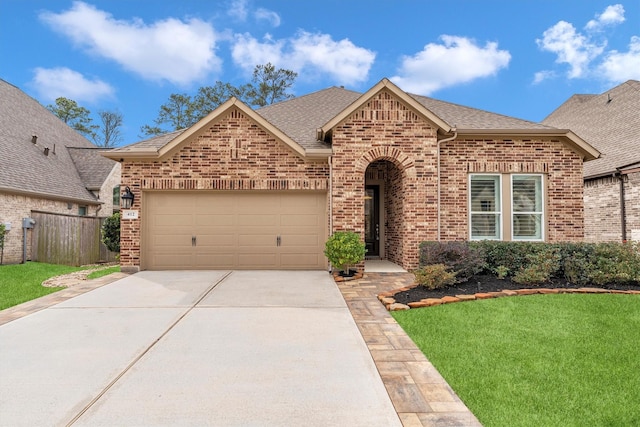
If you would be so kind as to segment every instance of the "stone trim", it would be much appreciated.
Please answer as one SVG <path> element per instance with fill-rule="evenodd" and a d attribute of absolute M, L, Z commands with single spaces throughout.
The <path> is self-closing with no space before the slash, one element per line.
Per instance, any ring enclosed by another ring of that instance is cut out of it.
<path fill-rule="evenodd" d="M 600 288 L 592 288 L 588 287 L 576 288 L 528 288 L 513 290 L 504 290 L 497 292 L 478 293 L 466 295 L 445 296 L 441 298 L 427 298 L 415 302 L 411 302 L 407 305 L 399 303 L 394 298 L 395 294 L 410 290 L 421 285 L 416 284 L 378 294 L 379 301 L 384 305 L 387 310 L 391 311 L 408 310 L 412 308 L 420 308 L 452 303 L 512 296 L 516 296 L 540 294 L 571 294 L 575 293 L 584 294 L 617 294 L 640 295 L 640 291 L 634 290 L 612 290 Z"/>

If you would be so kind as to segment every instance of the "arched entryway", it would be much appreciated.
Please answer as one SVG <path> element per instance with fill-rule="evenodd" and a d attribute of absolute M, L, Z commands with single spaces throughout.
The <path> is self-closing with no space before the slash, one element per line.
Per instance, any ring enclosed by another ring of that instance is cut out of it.
<path fill-rule="evenodd" d="M 386 259 L 403 266 L 403 234 L 405 217 L 404 212 L 405 207 L 404 198 L 404 175 L 398 164 L 388 159 L 378 159 L 371 162 L 367 167 L 364 173 L 364 183 L 365 187 L 364 198 L 364 236 L 368 259 Z"/>

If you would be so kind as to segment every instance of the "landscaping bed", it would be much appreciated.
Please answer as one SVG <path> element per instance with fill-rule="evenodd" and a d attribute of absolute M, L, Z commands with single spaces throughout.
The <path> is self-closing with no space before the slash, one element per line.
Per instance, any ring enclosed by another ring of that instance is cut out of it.
<path fill-rule="evenodd" d="M 467 282 L 459 283 L 438 289 L 430 290 L 422 286 L 416 286 L 409 290 L 396 293 L 393 296 L 396 302 L 407 305 L 411 302 L 415 302 L 431 298 L 441 298 L 446 296 L 469 295 L 473 295 L 479 293 L 484 293 L 499 292 L 505 290 L 534 289 L 571 289 L 594 288 L 611 290 L 632 291 L 640 291 L 640 282 L 631 282 L 589 286 L 572 284 L 566 280 L 558 279 L 552 279 L 546 283 L 535 286 L 527 286 L 513 282 L 510 278 L 500 279 L 496 276 L 491 274 L 481 274 L 471 277 Z"/>

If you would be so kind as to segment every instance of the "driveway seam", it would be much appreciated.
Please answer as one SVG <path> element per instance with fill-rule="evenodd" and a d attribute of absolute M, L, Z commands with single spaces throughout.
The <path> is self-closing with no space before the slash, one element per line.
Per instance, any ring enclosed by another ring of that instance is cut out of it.
<path fill-rule="evenodd" d="M 65 425 L 68 427 L 74 424 L 93 406 L 129 371 L 159 342 L 179 323 L 210 293 L 221 283 L 233 273 L 229 271 L 212 285 L 191 305 L 156 339 L 150 344 L 136 357 L 100 392 L 77 414 Z"/>

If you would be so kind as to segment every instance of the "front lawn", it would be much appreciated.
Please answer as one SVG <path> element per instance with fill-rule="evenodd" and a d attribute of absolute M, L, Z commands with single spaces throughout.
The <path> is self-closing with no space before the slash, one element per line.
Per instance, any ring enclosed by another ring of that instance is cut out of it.
<path fill-rule="evenodd" d="M 85 269 L 87 267 L 75 267 L 33 262 L 28 262 L 24 264 L 8 265 L 0 265 L 0 310 L 55 292 L 64 288 L 50 288 L 41 286 L 42 282 L 47 279 L 58 275 L 65 274 Z"/>
<path fill-rule="evenodd" d="M 640 297 L 632 295 L 596 294 L 561 294 L 491 299 L 445 305 L 392 313 L 395 318 L 481 422 L 485 426 L 621 426 L 640 425 L 640 358 L 637 351 L 640 338 Z"/>

